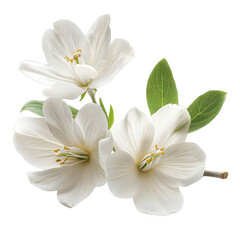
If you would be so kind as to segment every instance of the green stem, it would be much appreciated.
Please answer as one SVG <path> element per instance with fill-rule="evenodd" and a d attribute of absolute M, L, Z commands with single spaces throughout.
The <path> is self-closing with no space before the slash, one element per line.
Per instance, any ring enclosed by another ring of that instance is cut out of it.
<path fill-rule="evenodd" d="M 91 89 L 89 89 L 88 92 L 89 96 L 90 96 L 93 103 L 97 104 L 95 96 L 96 91 L 95 91 Z"/>

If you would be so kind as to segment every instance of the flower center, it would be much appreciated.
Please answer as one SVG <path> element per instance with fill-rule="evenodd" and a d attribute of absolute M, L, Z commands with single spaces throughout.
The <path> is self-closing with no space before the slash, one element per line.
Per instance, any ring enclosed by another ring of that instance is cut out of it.
<path fill-rule="evenodd" d="M 146 171 L 152 168 L 157 165 L 160 161 L 160 156 L 165 154 L 166 153 L 162 151 L 165 149 L 164 147 L 160 149 L 155 144 L 155 148 L 153 148 L 152 152 L 143 157 L 138 165 L 138 169 L 142 171 Z"/>
<path fill-rule="evenodd" d="M 69 62 L 73 63 L 75 61 L 76 64 L 79 64 L 79 62 L 81 55 L 81 49 L 77 49 L 76 51 L 72 52 L 72 58 L 70 58 L 67 56 L 63 58 L 66 59 L 67 62 Z"/>
<path fill-rule="evenodd" d="M 70 148 L 65 146 L 63 148 L 59 149 L 57 149 L 53 150 L 57 159 L 56 160 L 57 163 L 59 163 L 59 165 L 62 165 L 66 163 L 69 164 L 71 164 L 79 161 L 84 162 L 89 160 L 89 153 L 79 148 L 73 147 Z"/>

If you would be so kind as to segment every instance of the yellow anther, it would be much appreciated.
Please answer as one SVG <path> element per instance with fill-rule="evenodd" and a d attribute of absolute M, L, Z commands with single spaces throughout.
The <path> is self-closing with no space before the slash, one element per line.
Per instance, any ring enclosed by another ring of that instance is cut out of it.
<path fill-rule="evenodd" d="M 54 149 L 56 150 L 52 150 L 56 153 L 61 150 L 59 149 Z"/>
<path fill-rule="evenodd" d="M 66 59 L 67 62 L 71 61 L 69 62 L 73 63 L 73 59 L 72 59 L 67 56 L 65 56 L 64 59 Z"/>
<path fill-rule="evenodd" d="M 72 52 L 72 54 L 76 53 L 81 52 L 81 49 L 77 49 L 77 50 Z"/>
<path fill-rule="evenodd" d="M 166 152 L 162 152 L 162 155 L 166 154 L 164 153 Z"/>
<path fill-rule="evenodd" d="M 70 157 L 66 157 L 64 160 L 65 163 L 69 158 Z"/>
<path fill-rule="evenodd" d="M 71 149 L 65 146 L 64 145 L 64 149 L 67 150 L 71 150 Z"/>
<path fill-rule="evenodd" d="M 66 164 L 65 163 L 65 162 L 61 162 L 60 165 Z"/>
<path fill-rule="evenodd" d="M 157 146 L 157 143 L 155 146 L 156 151 L 157 150 L 159 150 Z"/>
<path fill-rule="evenodd" d="M 165 149 L 165 148 L 164 147 L 159 150 L 162 151 Z"/>
<path fill-rule="evenodd" d="M 61 159 L 57 159 L 56 162 L 61 162 Z"/>
<path fill-rule="evenodd" d="M 154 153 L 151 153 L 151 156 L 154 156 Z"/>
<path fill-rule="evenodd" d="M 153 159 L 146 159 L 146 162 L 149 164 L 152 160 Z"/>

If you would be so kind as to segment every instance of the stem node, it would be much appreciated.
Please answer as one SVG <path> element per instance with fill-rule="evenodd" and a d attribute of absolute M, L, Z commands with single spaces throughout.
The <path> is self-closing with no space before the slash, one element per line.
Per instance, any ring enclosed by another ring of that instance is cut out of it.
<path fill-rule="evenodd" d="M 93 103 L 97 104 L 95 97 L 95 95 L 96 91 L 92 89 L 89 89 L 88 92 L 89 96 L 90 96 Z"/>

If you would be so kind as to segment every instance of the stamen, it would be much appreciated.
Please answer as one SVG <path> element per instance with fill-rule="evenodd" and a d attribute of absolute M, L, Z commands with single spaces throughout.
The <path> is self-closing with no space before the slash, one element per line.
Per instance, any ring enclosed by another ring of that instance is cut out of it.
<path fill-rule="evenodd" d="M 67 62 L 71 61 L 69 62 L 73 63 L 73 59 L 72 59 L 67 56 L 65 56 L 64 59 L 66 59 Z"/>
<path fill-rule="evenodd" d="M 161 160 L 160 157 L 166 153 L 162 151 L 166 148 L 163 147 L 159 149 L 157 145 L 157 143 L 152 150 L 150 154 L 145 155 L 138 164 L 138 168 L 142 171 L 146 171 L 152 168 L 157 165 L 160 161 Z"/>
<path fill-rule="evenodd" d="M 64 60 L 65 58 L 67 62 L 69 62 L 73 63 L 74 60 L 78 65 L 79 63 L 79 57 L 81 57 L 81 49 L 77 49 L 77 50 L 72 52 L 73 55 L 72 58 L 70 58 L 67 56 L 64 57 Z"/>
<path fill-rule="evenodd" d="M 81 56 L 80 52 L 81 54 L 81 49 L 77 49 L 77 50 L 72 52 L 72 54 L 76 54 L 77 53 L 79 57 Z"/>
<path fill-rule="evenodd" d="M 59 158 L 55 161 L 57 162 L 61 165 L 65 163 L 69 163 L 68 160 L 71 162 L 81 161 L 82 162 L 88 161 L 90 159 L 89 154 L 90 153 L 86 152 L 80 148 L 63 146 L 62 148 L 54 150 L 56 158 Z"/>
<path fill-rule="evenodd" d="M 154 159 L 146 159 L 146 161 L 148 164 Z"/>

